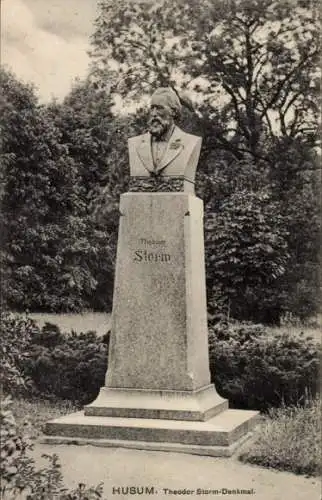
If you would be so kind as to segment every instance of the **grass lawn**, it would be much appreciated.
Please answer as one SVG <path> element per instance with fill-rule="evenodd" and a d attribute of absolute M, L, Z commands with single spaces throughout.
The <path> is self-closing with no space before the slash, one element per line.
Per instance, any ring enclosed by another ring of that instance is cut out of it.
<path fill-rule="evenodd" d="M 268 332 L 274 334 L 283 334 L 284 332 L 291 333 L 295 337 L 303 336 L 306 337 L 311 337 L 314 341 L 318 342 L 322 342 L 322 323 L 314 326 L 296 326 L 290 325 L 278 327 L 266 327 Z"/>
<path fill-rule="evenodd" d="M 33 318 L 41 329 L 46 322 L 55 324 L 59 327 L 61 331 L 67 333 L 73 330 L 78 333 L 90 331 L 95 331 L 98 336 L 104 336 L 109 331 L 111 315 L 108 313 L 92 313 L 88 312 L 86 313 L 76 314 L 68 313 L 64 314 L 48 313 L 29 313 L 28 317 Z"/>
<path fill-rule="evenodd" d="M 40 328 L 42 328 L 46 322 L 57 324 L 62 332 L 70 332 L 73 330 L 78 333 L 90 331 L 91 330 L 96 332 L 98 336 L 103 336 L 109 331 L 111 324 L 111 314 L 109 313 L 85 312 L 87 313 L 66 313 L 62 314 L 54 313 L 29 313 L 28 316 L 35 320 Z M 315 341 L 320 342 L 322 341 L 322 315 L 319 315 L 315 324 L 302 326 L 294 325 L 287 325 L 279 327 L 266 327 L 268 332 L 273 334 L 287 332 L 295 336 L 303 335 L 306 337 L 312 337 Z"/>
<path fill-rule="evenodd" d="M 44 400 L 31 400 L 12 398 L 12 402 L 11 409 L 15 418 L 18 428 L 29 435 L 30 438 L 34 439 L 41 435 L 43 425 L 48 421 L 62 415 L 76 411 L 80 409 L 75 406 L 69 401 L 55 402 Z"/>
<path fill-rule="evenodd" d="M 287 407 L 271 410 L 268 415 L 255 431 L 254 438 L 249 448 L 240 454 L 241 461 L 276 469 L 314 476 L 318 476 L 321 472 L 321 401 L 317 399 L 308 403 L 303 407 Z"/>

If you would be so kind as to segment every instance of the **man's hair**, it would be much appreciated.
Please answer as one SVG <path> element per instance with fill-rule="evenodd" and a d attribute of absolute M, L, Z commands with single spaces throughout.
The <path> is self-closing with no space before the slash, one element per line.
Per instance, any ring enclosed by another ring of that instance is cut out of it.
<path fill-rule="evenodd" d="M 175 118 L 180 117 L 181 113 L 181 105 L 180 100 L 176 92 L 170 87 L 160 87 L 152 94 L 151 99 L 151 105 L 159 103 L 168 106 L 172 111 Z"/>

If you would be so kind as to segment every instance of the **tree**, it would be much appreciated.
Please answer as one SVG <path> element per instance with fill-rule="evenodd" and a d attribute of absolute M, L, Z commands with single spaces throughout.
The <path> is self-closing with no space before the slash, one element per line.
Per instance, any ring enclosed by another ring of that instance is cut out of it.
<path fill-rule="evenodd" d="M 243 165 L 240 161 L 236 188 L 220 201 L 216 200 L 217 207 L 207 207 L 208 214 L 205 225 L 206 237 L 208 308 L 210 314 L 272 324 L 278 323 L 282 314 L 285 310 L 285 296 L 281 281 L 285 273 L 289 259 L 287 240 L 287 231 L 283 222 L 283 218 L 279 213 L 279 203 L 274 201 L 270 190 L 264 186 L 250 187 L 247 172 L 249 165 Z M 249 185 L 243 183 L 243 172 Z"/>
<path fill-rule="evenodd" d="M 49 107 L 52 119 L 62 134 L 61 140 L 68 148 L 68 154 L 75 164 L 79 175 L 79 186 L 84 206 L 82 221 L 90 247 L 83 257 L 83 266 L 89 269 L 95 281 L 95 286 L 84 298 L 88 307 L 107 310 L 111 308 L 113 290 L 114 272 L 119 211 L 118 206 L 120 193 L 125 191 L 128 180 L 126 141 L 126 133 L 128 129 L 123 122 L 112 114 L 111 109 L 113 103 L 110 96 L 87 80 L 75 82 L 73 88 L 61 104 L 52 103 Z"/>
<path fill-rule="evenodd" d="M 125 191 L 128 178 L 126 138 L 133 133 L 133 125 L 126 120 L 113 117 L 111 110 L 111 100 L 87 81 L 77 82 L 62 104 L 53 102 L 46 106 L 39 106 L 33 87 L 19 82 L 13 74 L 3 70 L 1 82 L 1 97 L 3 106 L 1 171 L 2 175 L 3 246 L 1 256 L 6 282 L 3 296 L 9 308 L 39 310 L 80 310 L 86 308 L 110 310 L 112 300 L 118 219 L 118 205 L 120 193 Z"/>
<path fill-rule="evenodd" d="M 319 43 L 317 14 L 318 6 L 314 2 L 265 0 L 233 0 L 226 2 L 221 0 L 183 1 L 162 0 L 158 2 L 123 0 L 117 3 L 107 0 L 100 2 L 100 11 L 92 41 L 92 78 L 101 85 L 113 90 L 126 98 L 137 99 L 157 85 L 172 85 L 178 88 L 194 90 L 199 95 L 200 111 L 221 119 L 226 125 L 223 131 L 217 130 L 217 146 L 233 149 L 228 137 L 235 136 L 234 150 L 263 156 L 269 161 L 268 151 L 263 143 L 265 138 L 269 142 L 281 134 L 294 137 L 304 134 L 311 143 L 316 142 L 316 128 L 319 112 L 317 103 L 319 75 L 318 71 Z"/>
<path fill-rule="evenodd" d="M 84 234 L 84 228 L 81 216 L 84 210 L 84 206 L 79 187 L 78 172 L 74 162 L 68 154 L 67 146 L 61 142 L 61 134 L 44 106 L 39 106 L 33 88 L 18 81 L 15 76 L 6 70 L 1 71 L 1 99 L 3 112 L 2 123 L 2 169 L 4 173 L 4 181 L 2 203 L 4 243 L 2 249 L 2 264 L 6 271 L 4 295 L 9 307 L 14 309 L 59 310 L 78 310 L 85 304 L 81 295 L 96 286 L 89 270 L 81 264 L 83 255 L 89 246 Z"/>
<path fill-rule="evenodd" d="M 321 190 L 321 171 L 318 167 L 321 161 L 318 152 L 310 147 L 305 138 L 296 138 L 284 137 L 273 152 L 274 158 L 274 167 L 270 172 L 274 198 L 279 204 L 281 214 L 288 232 L 287 241 L 290 260 L 281 284 L 284 291 L 284 309 L 303 320 L 312 316 L 320 309 L 320 258 L 321 210 L 320 198 Z"/>
<path fill-rule="evenodd" d="M 233 124 L 229 132 L 241 134 L 243 147 L 255 157 L 265 151 L 263 141 L 265 134 L 270 142 L 280 135 L 295 137 L 305 134 L 313 143 L 316 136 L 318 116 L 317 98 L 318 92 L 318 75 L 317 70 L 319 47 L 317 8 L 313 3 L 266 0 L 262 2 L 255 0 L 237 0 L 229 3 L 228 9 L 225 2 L 205 1 L 203 11 L 196 25 L 197 33 L 205 33 L 195 43 L 190 56 L 190 70 L 193 77 L 203 76 L 209 83 L 206 93 L 206 100 L 211 104 L 215 92 L 223 91 L 223 98 L 228 103 L 224 107 L 226 119 Z M 203 63 L 197 70 L 192 61 L 199 57 Z"/>
<path fill-rule="evenodd" d="M 96 21 L 92 44 L 91 80 L 99 87 L 122 98 L 124 103 L 145 103 L 145 95 L 158 85 L 169 85 L 181 92 L 189 90 L 194 97 L 199 130 L 204 139 L 199 171 L 197 192 L 204 198 L 206 207 L 206 232 L 208 296 L 210 307 L 219 296 L 225 302 L 230 301 L 230 311 L 236 316 L 277 321 L 285 310 L 310 316 L 316 310 L 318 290 L 317 270 L 318 252 L 318 200 L 316 147 L 318 143 L 319 44 L 318 27 L 318 6 L 316 2 L 264 0 L 200 0 L 161 0 L 157 2 L 123 0 L 117 3 L 106 0 L 100 2 L 100 14 Z M 242 312 L 240 297 L 247 292 L 250 302 Z M 234 266 L 229 267 L 231 252 L 238 252 Z M 257 269 L 257 282 L 250 278 L 249 269 Z M 259 299 L 263 305 L 262 312 L 256 311 L 255 304 Z M 312 222 L 310 235 L 305 221 L 309 216 Z M 245 245 L 244 229 L 252 227 Z M 250 262 L 255 249 L 255 263 Z M 301 184 L 305 178 L 305 189 Z"/>

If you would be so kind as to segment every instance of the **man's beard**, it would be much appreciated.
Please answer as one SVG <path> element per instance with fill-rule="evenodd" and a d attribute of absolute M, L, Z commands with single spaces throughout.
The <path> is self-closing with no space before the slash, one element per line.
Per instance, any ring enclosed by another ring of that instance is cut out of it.
<path fill-rule="evenodd" d="M 153 117 L 148 120 L 148 127 L 150 132 L 152 136 L 159 138 L 163 136 L 168 131 L 171 126 L 171 122 L 168 120 L 163 119 L 158 117 Z"/>

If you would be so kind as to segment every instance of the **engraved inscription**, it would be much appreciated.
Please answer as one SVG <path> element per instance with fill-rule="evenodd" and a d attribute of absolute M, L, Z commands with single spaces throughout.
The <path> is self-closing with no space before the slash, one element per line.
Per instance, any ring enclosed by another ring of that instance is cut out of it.
<path fill-rule="evenodd" d="M 171 260 L 171 255 L 163 250 L 162 247 L 166 247 L 166 240 L 160 240 L 144 238 L 140 238 L 138 241 L 139 246 L 146 248 L 137 248 L 134 252 L 133 258 L 134 262 L 138 262 L 143 263 L 147 262 L 158 263 L 169 263 Z"/>
<path fill-rule="evenodd" d="M 170 262 L 171 258 L 170 254 L 166 253 L 162 253 L 150 252 L 146 250 L 136 250 L 134 253 L 134 259 L 132 259 L 136 262 L 163 262 L 165 263 Z"/>
<path fill-rule="evenodd" d="M 157 245 L 164 246 L 166 245 L 166 241 L 164 240 L 158 240 L 150 239 L 140 238 L 139 241 L 140 244 L 142 244 L 146 246 L 150 246 Z"/>

